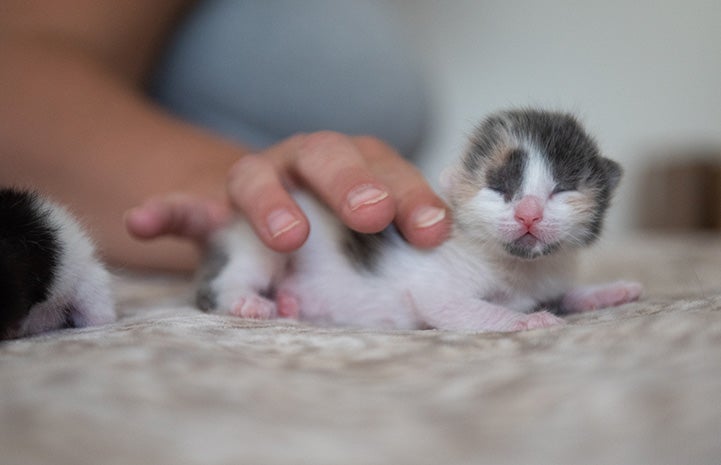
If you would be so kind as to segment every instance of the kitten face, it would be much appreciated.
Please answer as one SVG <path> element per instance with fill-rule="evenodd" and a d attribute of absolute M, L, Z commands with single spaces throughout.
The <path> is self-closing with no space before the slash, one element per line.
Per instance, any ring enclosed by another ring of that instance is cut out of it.
<path fill-rule="evenodd" d="M 614 162 L 602 157 L 595 143 L 571 115 L 530 110 L 501 113 L 486 120 L 477 130 L 471 142 L 471 146 L 452 176 L 449 200 L 454 209 L 457 225 L 461 233 L 483 242 L 494 241 L 510 254 L 527 260 L 550 254 L 564 247 L 578 247 L 590 244 L 598 236 L 611 195 L 621 176 L 621 168 Z"/>

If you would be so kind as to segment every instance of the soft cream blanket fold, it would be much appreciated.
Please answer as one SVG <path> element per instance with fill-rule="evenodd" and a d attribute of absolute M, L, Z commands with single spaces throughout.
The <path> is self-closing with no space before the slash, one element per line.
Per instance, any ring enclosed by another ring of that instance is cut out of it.
<path fill-rule="evenodd" d="M 383 332 L 317 328 L 285 322 L 256 322 L 203 314 L 191 308 L 191 280 L 160 276 L 120 275 L 116 284 L 122 319 L 109 327 L 65 331 L 0 344 L 0 463 L 4 465 L 163 464 L 451 464 L 455 463 L 528 464 L 682 464 L 721 463 L 721 240 L 710 236 L 634 238 L 597 247 L 586 259 L 582 280 L 589 282 L 628 277 L 645 283 L 646 299 L 623 308 L 572 317 L 567 327 L 521 333 L 468 335 L 433 331 Z"/>

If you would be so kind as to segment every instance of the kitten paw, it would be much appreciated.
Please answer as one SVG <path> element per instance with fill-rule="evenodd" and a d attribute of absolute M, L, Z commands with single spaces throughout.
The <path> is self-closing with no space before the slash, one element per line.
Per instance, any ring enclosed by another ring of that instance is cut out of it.
<path fill-rule="evenodd" d="M 617 306 L 638 300 L 642 293 L 643 289 L 641 284 L 635 282 L 623 281 L 618 281 L 613 283 L 601 285 L 584 287 L 573 290 L 564 296 L 561 305 L 562 310 L 569 313 L 575 313 L 586 312 L 604 308 Z"/>
<path fill-rule="evenodd" d="M 283 318 L 298 319 L 300 312 L 300 305 L 297 297 L 287 292 L 280 291 L 276 297 L 276 302 L 278 315 Z"/>
<path fill-rule="evenodd" d="M 228 314 L 243 318 L 265 320 L 275 318 L 277 314 L 277 311 L 275 303 L 258 295 L 251 295 L 240 297 L 230 307 Z"/>
<path fill-rule="evenodd" d="M 513 329 L 514 331 L 518 331 L 543 328 L 547 328 L 557 326 L 563 326 L 567 323 L 563 319 L 558 317 L 547 311 L 540 311 L 524 315 L 515 325 Z"/>

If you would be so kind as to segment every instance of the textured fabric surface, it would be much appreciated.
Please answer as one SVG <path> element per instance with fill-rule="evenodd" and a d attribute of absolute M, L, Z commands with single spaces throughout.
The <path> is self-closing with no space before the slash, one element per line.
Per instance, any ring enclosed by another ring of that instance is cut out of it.
<path fill-rule="evenodd" d="M 375 464 L 379 463 L 604 464 L 721 464 L 721 248 L 721 239 L 685 236 L 635 238 L 599 246 L 586 255 L 582 282 L 624 278 L 642 281 L 648 289 L 643 300 L 620 308 L 572 317 L 566 327 L 509 334 L 463 334 L 433 331 L 385 332 L 317 328 L 286 322 L 258 322 L 203 314 L 190 307 L 191 280 L 164 276 L 118 275 L 116 286 L 122 318 L 109 327 L 65 331 L 0 344 L 0 461 L 3 465 L 160 464 Z"/>

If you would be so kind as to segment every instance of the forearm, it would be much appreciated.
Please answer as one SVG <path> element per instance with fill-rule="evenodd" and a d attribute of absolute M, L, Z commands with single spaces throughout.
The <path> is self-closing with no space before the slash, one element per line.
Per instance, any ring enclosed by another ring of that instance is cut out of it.
<path fill-rule="evenodd" d="M 276 251 L 293 251 L 302 245 L 310 229 L 307 219 L 286 190 L 283 183 L 291 178 L 318 194 L 347 226 L 361 232 L 378 232 L 393 220 L 409 242 L 422 248 L 437 245 L 448 235 L 449 223 L 444 205 L 417 170 L 386 144 L 371 137 L 354 137 L 326 131 L 287 139 L 263 151 L 259 157 L 244 157 L 245 149 L 167 115 L 145 98 L 140 90 L 160 49 L 191 0 L 8 0 L 0 17 L 0 183 L 31 186 L 70 206 L 91 229 L 104 255 L 114 264 L 171 269 L 190 269 L 197 259 L 192 243 L 202 243 L 227 216 L 231 204 L 248 218 L 265 244 Z M 124 226 L 137 237 L 183 237 L 183 241 L 163 239 L 143 244 L 131 238 Z M 142 204 L 127 217 L 125 226 L 122 218 L 128 208 Z"/>
<path fill-rule="evenodd" d="M 166 240 L 143 243 L 131 239 L 123 227 L 122 216 L 127 209 L 154 195 L 174 191 L 184 191 L 221 198 L 224 194 L 224 179 L 229 167 L 244 151 L 238 147 L 170 117 L 144 99 L 132 82 L 128 82 L 79 50 L 47 42 L 29 41 L 4 41 L 0 47 L 0 152 L 0 183 L 35 187 L 71 207 L 90 228 L 107 258 L 117 264 L 162 268 L 183 269 L 192 266 L 196 256 L 193 246 L 186 242 Z"/>

